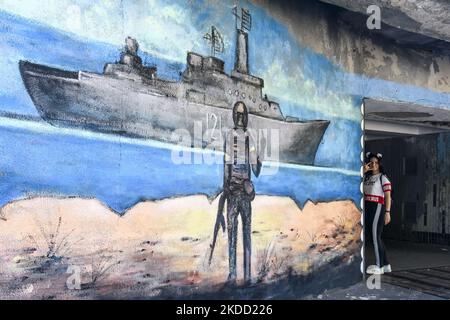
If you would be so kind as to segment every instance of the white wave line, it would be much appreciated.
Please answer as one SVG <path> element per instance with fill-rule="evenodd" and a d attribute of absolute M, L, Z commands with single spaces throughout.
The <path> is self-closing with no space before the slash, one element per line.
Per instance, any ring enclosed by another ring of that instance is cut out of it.
<path fill-rule="evenodd" d="M 358 171 L 350 170 L 346 169 L 329 167 L 313 166 L 297 164 L 285 163 L 281 163 L 273 161 L 264 161 L 264 166 L 268 165 L 271 167 L 281 167 L 286 168 L 299 169 L 308 171 L 329 172 L 337 172 L 342 174 L 356 176 L 360 176 L 360 172 Z"/>
<path fill-rule="evenodd" d="M 26 129 L 31 131 L 45 133 L 79 137 L 91 140 L 97 140 L 114 143 L 147 146 L 180 151 L 192 151 L 191 147 L 182 146 L 148 139 L 142 139 L 110 134 L 79 129 L 74 128 L 54 127 L 47 123 L 27 120 L 8 118 L 10 117 L 0 117 L 0 126 L 17 128 L 22 129 Z M 216 151 L 199 149 L 198 152 L 212 153 Z"/>
<path fill-rule="evenodd" d="M 177 151 L 182 151 L 205 154 L 213 154 L 217 156 L 223 156 L 223 152 L 206 149 L 188 147 L 147 139 L 149 140 L 121 136 L 117 136 L 110 134 L 95 132 L 74 128 L 54 127 L 46 123 L 29 120 L 16 119 L 7 117 L 0 117 L 0 126 L 24 129 L 36 132 L 78 137 L 90 140 L 97 140 L 114 143 L 134 145 L 153 147 Z M 327 172 L 336 172 L 347 175 L 359 176 L 360 172 L 340 168 L 324 167 L 285 163 L 274 161 L 264 161 L 264 167 L 269 167 L 274 168 L 278 167 L 285 168 L 298 169 L 310 171 Z"/>

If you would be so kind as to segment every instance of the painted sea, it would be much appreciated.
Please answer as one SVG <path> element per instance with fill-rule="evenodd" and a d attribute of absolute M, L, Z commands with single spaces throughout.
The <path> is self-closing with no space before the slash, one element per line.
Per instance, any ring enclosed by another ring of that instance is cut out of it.
<path fill-rule="evenodd" d="M 116 61 L 122 48 L 113 45 L 91 41 L 0 11 L 0 46 L 4 58 L 0 63 L 0 69 L 3 79 L 0 84 L 0 184 L 0 206 L 12 200 L 38 195 L 94 197 L 100 200 L 120 214 L 142 199 L 158 199 L 195 194 L 215 195 L 222 183 L 222 163 L 212 165 L 202 164 L 175 165 L 170 157 L 176 146 L 155 141 L 135 139 L 74 129 L 55 128 L 39 119 L 37 112 L 25 90 L 18 69 L 18 60 L 23 59 L 73 70 L 85 70 L 101 72 L 104 62 Z M 361 131 L 359 121 L 346 119 L 311 110 L 276 97 L 270 97 L 279 102 L 285 115 L 297 116 L 303 119 L 325 119 L 331 121 L 318 150 L 314 166 L 279 164 L 277 175 L 265 175 L 264 171 L 275 164 L 265 163 L 261 177 L 255 180 L 255 186 L 258 194 L 291 196 L 300 206 L 307 201 L 327 201 L 350 198 L 359 205 L 360 195 L 359 156 Z M 177 81 L 185 64 L 161 58 L 142 52 L 144 63 L 157 66 L 159 76 Z M 360 98 L 356 97 L 352 102 L 355 112 L 359 112 Z M 317 59 L 316 63 L 328 63 L 311 54 L 310 59 Z M 202 156 L 210 151 L 192 150 L 196 154 Z M 349 134 L 343 135 L 342 130 Z"/>

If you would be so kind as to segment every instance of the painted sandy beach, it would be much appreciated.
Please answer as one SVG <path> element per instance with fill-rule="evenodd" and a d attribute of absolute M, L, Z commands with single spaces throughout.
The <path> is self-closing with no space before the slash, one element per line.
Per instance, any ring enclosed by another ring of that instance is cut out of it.
<path fill-rule="evenodd" d="M 238 286 L 232 290 L 224 285 L 228 270 L 226 234 L 220 233 L 211 266 L 207 264 L 218 200 L 209 202 L 204 195 L 140 202 L 120 217 L 96 199 L 38 197 L 11 202 L 0 209 L 0 241 L 6 245 L 0 248 L 0 297 L 15 299 L 126 299 L 215 298 L 226 296 L 230 298 L 300 298 L 316 274 L 321 280 L 313 285 L 316 291 L 337 285 L 347 269 L 356 274 L 360 263 L 360 213 L 352 201 L 338 201 L 315 204 L 308 201 L 302 210 L 289 197 L 257 196 L 253 204 L 252 255 L 252 270 L 253 284 L 249 287 Z M 238 237 L 238 279 L 242 278 L 241 259 L 241 235 Z M 79 273 L 79 282 L 73 277 Z"/>

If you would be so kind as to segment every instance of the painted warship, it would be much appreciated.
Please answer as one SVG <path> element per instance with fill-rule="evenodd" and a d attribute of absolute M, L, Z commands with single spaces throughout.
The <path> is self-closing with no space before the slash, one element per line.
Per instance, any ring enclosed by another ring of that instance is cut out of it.
<path fill-rule="evenodd" d="M 212 56 L 204 56 L 188 51 L 186 69 L 182 72 L 180 81 L 171 81 L 157 77 L 156 68 L 144 66 L 138 54 L 138 44 L 135 39 L 128 37 L 119 62 L 105 64 L 102 74 L 83 71 L 68 71 L 25 61 L 19 61 L 20 72 L 26 89 L 42 118 L 54 126 L 63 127 L 75 127 L 91 130 L 175 143 L 174 137 L 178 137 L 181 128 L 192 137 L 191 146 L 221 150 L 222 144 L 217 142 L 222 134 L 233 126 L 231 110 L 236 101 L 243 101 L 247 106 L 249 113 L 248 127 L 258 131 L 265 130 L 270 133 L 272 129 L 278 130 L 279 141 L 278 148 L 278 161 L 288 163 L 313 164 L 319 144 L 330 121 L 324 120 L 301 121 L 297 118 L 283 116 L 278 103 L 263 97 L 262 89 L 264 84 L 263 80 L 249 73 L 248 52 L 248 36 L 251 24 L 249 12 L 242 9 L 241 23 L 236 22 L 236 48 L 234 69 L 228 75 L 224 70 L 224 62 L 214 55 L 223 49 L 220 33 L 213 27 L 205 37 L 211 42 Z"/>

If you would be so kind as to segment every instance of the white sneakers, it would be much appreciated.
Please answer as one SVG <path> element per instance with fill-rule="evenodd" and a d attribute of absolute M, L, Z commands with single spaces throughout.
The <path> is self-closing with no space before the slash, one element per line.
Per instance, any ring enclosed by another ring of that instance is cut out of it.
<path fill-rule="evenodd" d="M 388 273 L 392 272 L 391 265 L 389 264 L 390 265 L 386 265 L 382 267 L 384 273 Z"/>
<path fill-rule="evenodd" d="M 366 273 L 369 274 L 384 274 L 383 268 L 381 268 L 376 265 L 371 265 L 367 267 Z"/>
<path fill-rule="evenodd" d="M 392 271 L 390 264 L 382 267 L 378 267 L 377 265 L 371 265 L 367 267 L 366 273 L 369 274 L 381 274 L 393 272 Z"/>

